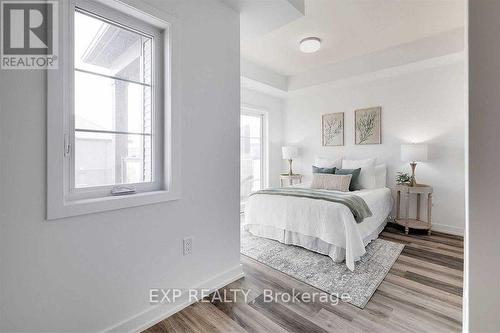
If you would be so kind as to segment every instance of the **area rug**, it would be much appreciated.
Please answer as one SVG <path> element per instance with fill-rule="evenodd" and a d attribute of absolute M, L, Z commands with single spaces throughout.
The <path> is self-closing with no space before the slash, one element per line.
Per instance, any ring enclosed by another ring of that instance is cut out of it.
<path fill-rule="evenodd" d="M 366 248 L 367 253 L 356 263 L 354 272 L 350 271 L 344 263 L 334 263 L 330 257 L 313 252 L 297 246 L 283 244 L 273 240 L 254 236 L 248 232 L 241 230 L 241 253 L 260 262 L 332 295 L 349 295 L 347 302 L 360 308 L 364 308 L 404 248 L 404 245 L 380 239 L 373 240 Z"/>

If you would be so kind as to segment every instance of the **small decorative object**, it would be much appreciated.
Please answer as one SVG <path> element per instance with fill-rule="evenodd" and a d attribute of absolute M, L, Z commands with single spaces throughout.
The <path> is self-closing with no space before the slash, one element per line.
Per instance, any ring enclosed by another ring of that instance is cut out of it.
<path fill-rule="evenodd" d="M 370 144 L 381 144 L 381 107 L 373 107 L 371 108 L 355 110 L 355 144 L 361 145 Z"/>
<path fill-rule="evenodd" d="M 415 162 L 422 162 L 428 160 L 428 149 L 426 144 L 401 144 L 401 160 L 407 162 L 411 162 L 410 164 L 412 171 L 411 179 L 410 182 L 410 186 L 414 186 L 418 185 L 416 181 L 415 175 L 415 171 L 417 163 Z"/>
<path fill-rule="evenodd" d="M 294 146 L 283 146 L 282 149 L 282 155 L 283 159 L 287 159 L 289 163 L 289 170 L 288 175 L 293 175 L 292 166 L 292 162 L 294 158 L 298 157 L 298 147 Z"/>
<path fill-rule="evenodd" d="M 344 113 L 342 112 L 340 113 L 336 113 L 326 114 L 322 115 L 322 142 L 323 146 L 344 146 Z"/>
<path fill-rule="evenodd" d="M 409 174 L 408 173 L 398 172 L 397 174 L 396 181 L 398 185 L 409 185 L 411 182 L 411 178 Z"/>

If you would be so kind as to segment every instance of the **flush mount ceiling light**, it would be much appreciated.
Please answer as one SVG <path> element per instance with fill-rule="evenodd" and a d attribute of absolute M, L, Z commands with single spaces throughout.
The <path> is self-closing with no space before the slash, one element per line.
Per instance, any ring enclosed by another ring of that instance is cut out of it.
<path fill-rule="evenodd" d="M 300 50 L 305 53 L 312 53 L 316 52 L 320 49 L 321 45 L 321 41 L 319 38 L 315 37 L 308 37 L 301 40 L 299 46 Z"/>

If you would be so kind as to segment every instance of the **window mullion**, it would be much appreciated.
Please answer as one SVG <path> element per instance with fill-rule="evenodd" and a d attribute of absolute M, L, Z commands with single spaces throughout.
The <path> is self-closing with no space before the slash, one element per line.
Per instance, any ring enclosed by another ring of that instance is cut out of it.
<path fill-rule="evenodd" d="M 95 133 L 110 134 L 129 135 L 149 136 L 152 136 L 152 134 L 150 133 L 128 132 L 122 131 L 101 130 L 85 129 L 81 129 L 77 128 L 76 127 L 75 132 Z"/>
<path fill-rule="evenodd" d="M 130 83 L 148 87 L 152 86 L 149 84 L 133 80 L 131 80 L 115 76 L 91 71 L 82 69 L 75 67 L 75 71 L 91 75 L 94 75 L 114 80 L 122 81 Z"/>

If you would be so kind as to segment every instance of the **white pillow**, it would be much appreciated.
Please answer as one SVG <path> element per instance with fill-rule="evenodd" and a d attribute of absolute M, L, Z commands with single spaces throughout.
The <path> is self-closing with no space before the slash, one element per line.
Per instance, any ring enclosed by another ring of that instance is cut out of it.
<path fill-rule="evenodd" d="M 361 168 L 359 179 L 359 183 L 362 189 L 371 189 L 376 188 L 375 169 L 375 159 L 366 159 L 362 160 L 342 160 L 342 169 L 354 169 Z"/>
<path fill-rule="evenodd" d="M 313 180 L 311 186 L 312 189 L 316 189 L 335 190 L 345 192 L 349 191 L 349 187 L 351 180 L 352 176 L 351 174 L 347 175 L 323 174 L 317 173 L 313 175 Z"/>
<path fill-rule="evenodd" d="M 376 188 L 382 188 L 386 187 L 386 183 L 387 171 L 386 164 L 380 164 L 375 166 L 375 176 Z"/>
<path fill-rule="evenodd" d="M 319 168 L 341 168 L 342 159 L 333 160 L 317 157 L 313 165 Z"/>

